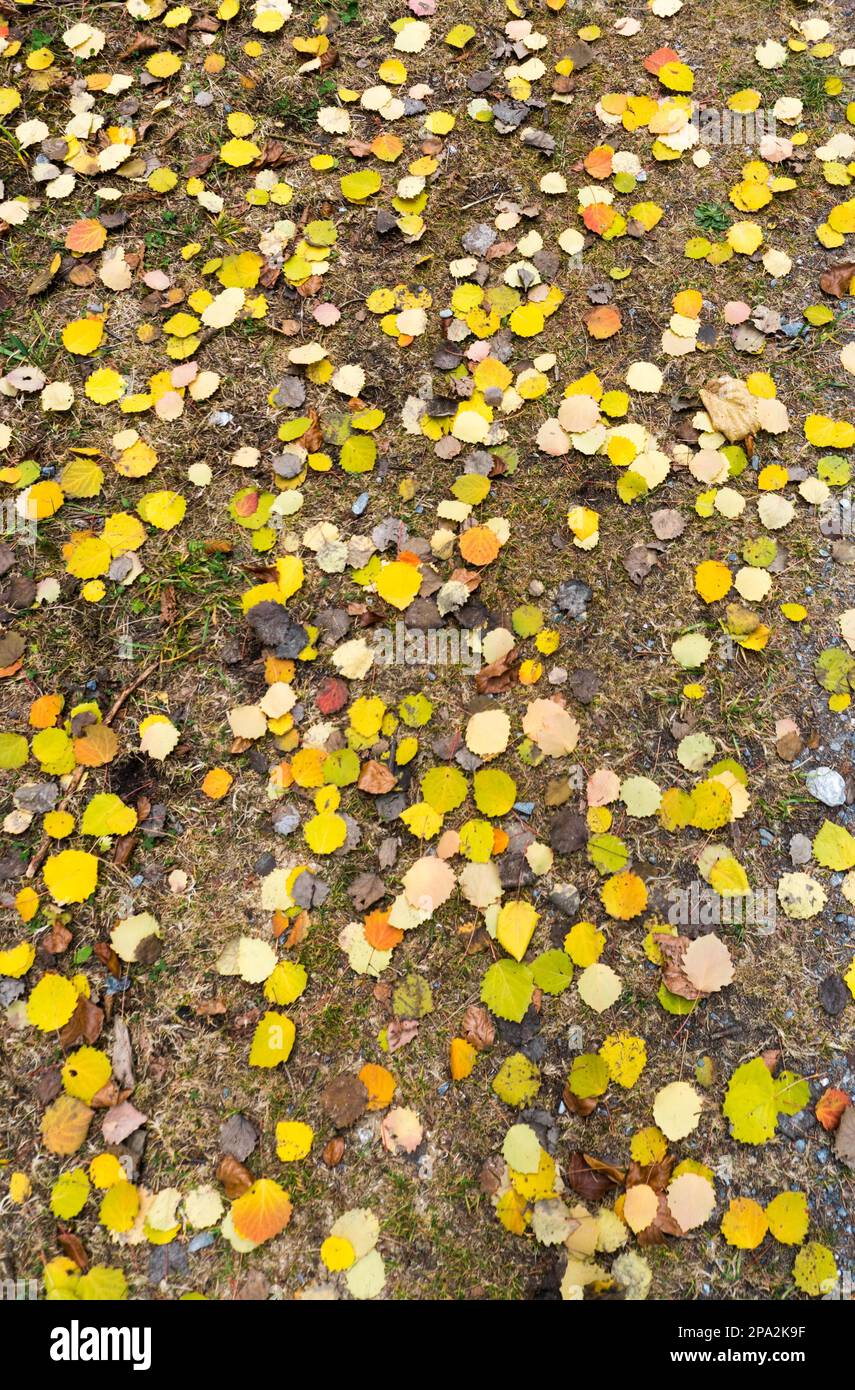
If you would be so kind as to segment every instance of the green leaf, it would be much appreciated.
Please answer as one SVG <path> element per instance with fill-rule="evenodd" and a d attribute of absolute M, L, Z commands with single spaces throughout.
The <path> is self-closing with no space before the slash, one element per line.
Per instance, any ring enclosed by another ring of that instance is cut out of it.
<path fill-rule="evenodd" d="M 591 837 L 587 846 L 588 856 L 592 863 L 601 874 L 610 874 L 618 872 L 625 868 L 629 860 L 629 852 L 627 846 L 619 837 L 609 834 L 599 834 Z"/>
<path fill-rule="evenodd" d="M 665 1011 L 673 1015 L 681 1016 L 691 1014 L 699 1001 L 686 999 L 670 991 L 663 983 L 659 988 L 657 995 L 658 1001 Z"/>
<path fill-rule="evenodd" d="M 511 959 L 504 959 L 494 963 L 487 971 L 482 982 L 481 1000 L 497 1017 L 519 1023 L 524 1016 L 532 999 L 534 984 L 532 972 L 530 968 Z"/>
<path fill-rule="evenodd" d="M 730 1078 L 723 1106 L 723 1114 L 730 1120 L 732 1137 L 741 1142 L 755 1144 L 768 1142 L 774 1135 L 777 1123 L 778 1103 L 774 1081 L 768 1068 L 760 1057 L 738 1067 Z"/>
<path fill-rule="evenodd" d="M 358 779 L 360 771 L 360 763 L 358 755 L 350 748 L 345 748 L 334 751 L 326 758 L 323 767 L 324 781 L 337 787 L 343 787 L 355 783 Z"/>
<path fill-rule="evenodd" d="M 411 974 L 395 988 L 393 996 L 393 1009 L 396 1016 L 405 1019 L 419 1019 L 431 1012 L 433 1008 L 432 993 L 430 987 L 426 981 L 416 974 Z"/>
<path fill-rule="evenodd" d="M 566 952 L 560 949 L 553 949 L 538 956 L 532 963 L 531 972 L 535 985 L 547 994 L 560 994 L 570 985 L 573 975 L 573 964 Z"/>
<path fill-rule="evenodd" d="M 790 1117 L 798 1113 L 810 1102 L 810 1091 L 808 1082 L 794 1073 L 787 1071 L 782 1071 L 775 1080 L 775 1091 L 776 1101 L 779 1112 Z"/>
<path fill-rule="evenodd" d="M 438 766 L 429 770 L 421 780 L 422 797 L 438 814 L 444 814 L 457 808 L 465 800 L 468 789 L 465 777 L 458 769 L 451 766 Z"/>
<path fill-rule="evenodd" d="M 7 770 L 13 770 L 22 767 L 26 762 L 29 756 L 29 746 L 25 736 L 15 733 L 6 732 L 0 734 L 0 769 Z"/>
<path fill-rule="evenodd" d="M 536 1096 L 540 1086 L 540 1073 L 538 1067 L 521 1053 L 515 1053 L 506 1059 L 493 1081 L 493 1091 L 509 1105 L 520 1107 L 524 1106 Z"/>
<path fill-rule="evenodd" d="M 767 1142 L 774 1137 L 779 1113 L 795 1115 L 809 1103 L 810 1093 L 807 1081 L 791 1072 L 783 1071 L 775 1080 L 761 1057 L 739 1066 L 730 1078 L 723 1107 L 723 1114 L 730 1120 L 732 1136 L 741 1142 L 755 1144 Z"/>
<path fill-rule="evenodd" d="M 855 839 L 847 829 L 826 819 L 813 841 L 813 855 L 817 862 L 825 868 L 844 872 L 855 866 Z"/>
<path fill-rule="evenodd" d="M 582 1100 L 603 1095 L 608 1087 L 610 1076 L 608 1067 L 604 1059 L 597 1054 L 582 1054 L 574 1058 L 569 1079 L 569 1086 L 572 1093 Z"/>

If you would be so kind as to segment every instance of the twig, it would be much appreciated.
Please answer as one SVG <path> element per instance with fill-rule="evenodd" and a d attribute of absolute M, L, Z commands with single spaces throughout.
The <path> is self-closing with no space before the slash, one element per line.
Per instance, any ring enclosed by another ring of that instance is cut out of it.
<path fill-rule="evenodd" d="M 102 722 L 109 726 L 127 700 L 161 664 L 161 657 L 151 663 L 126 687 L 118 695 Z M 29 862 L 25 877 L 30 878 L 34 877 L 40 868 L 49 851 L 51 842 L 50 837 L 44 836 L 37 850 Z M 88 769 L 81 763 L 73 775 L 67 791 L 59 805 L 58 810 L 63 811 L 72 799 L 79 787 Z"/>
<path fill-rule="evenodd" d="M 493 189 L 470 202 L 462 205 L 461 210 L 467 210 L 489 200 L 494 197 L 505 196 L 508 190 L 503 190 L 498 183 Z"/>

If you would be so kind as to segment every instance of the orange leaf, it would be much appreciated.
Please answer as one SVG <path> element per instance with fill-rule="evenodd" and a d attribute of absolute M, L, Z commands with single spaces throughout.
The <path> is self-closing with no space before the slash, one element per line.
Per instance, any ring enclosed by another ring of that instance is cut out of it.
<path fill-rule="evenodd" d="M 686 289 L 677 293 L 672 301 L 675 312 L 689 318 L 697 318 L 700 313 L 703 303 L 702 294 L 694 289 Z"/>
<path fill-rule="evenodd" d="M 112 761 L 118 749 L 118 738 L 110 727 L 102 723 L 89 726 L 83 735 L 74 741 L 74 753 L 77 763 L 89 767 L 98 767 Z"/>
<path fill-rule="evenodd" d="M 828 1087 L 816 1103 L 815 1112 L 817 1119 L 826 1131 L 833 1131 L 837 1129 L 843 1112 L 853 1103 L 847 1093 L 835 1087 Z"/>
<path fill-rule="evenodd" d="M 97 218 L 85 218 L 77 221 L 70 226 L 66 235 L 65 248 L 78 255 L 83 255 L 92 253 L 101 249 L 106 241 L 107 235 L 106 229 Z"/>
<path fill-rule="evenodd" d="M 372 1111 L 384 1109 L 389 1106 L 394 1096 L 396 1084 L 393 1074 L 386 1068 L 378 1064 L 366 1063 L 359 1072 L 359 1077 L 368 1092 L 368 1101 L 367 1110 Z"/>
<path fill-rule="evenodd" d="M 400 943 L 403 938 L 404 933 L 400 930 L 389 925 L 389 912 L 377 910 L 365 917 L 364 928 L 366 940 L 376 950 L 390 950 Z"/>
<path fill-rule="evenodd" d="M 588 332 L 591 337 L 597 339 L 607 339 L 613 336 L 621 329 L 622 319 L 619 309 L 611 305 L 605 305 L 594 308 L 585 315 L 584 320 Z"/>
<path fill-rule="evenodd" d="M 396 136 L 388 133 L 384 133 L 377 136 L 372 142 L 370 148 L 375 157 L 385 162 L 394 162 L 400 157 L 404 148 L 402 141 Z"/>
<path fill-rule="evenodd" d="M 209 770 L 204 779 L 201 788 L 203 793 L 212 800 L 220 800 L 226 795 L 233 781 L 233 777 L 227 770 L 220 767 L 216 767 Z"/>
<path fill-rule="evenodd" d="M 482 524 L 471 528 L 463 533 L 459 540 L 460 553 L 468 563 L 481 566 L 491 563 L 499 553 L 499 544 L 498 539 L 492 529 Z"/>
<path fill-rule="evenodd" d="M 358 781 L 359 789 L 374 795 L 387 793 L 393 789 L 396 784 L 396 778 L 388 767 L 374 760 L 370 760 L 362 765 Z"/>
<path fill-rule="evenodd" d="M 288 1194 L 275 1180 L 262 1178 L 252 1184 L 248 1190 L 234 1202 L 231 1209 L 233 1224 L 238 1235 L 257 1244 L 267 1240 L 279 1233 L 290 1221 L 293 1209 Z"/>
<path fill-rule="evenodd" d="M 589 152 L 584 161 L 584 168 L 591 177 L 598 179 L 608 178 L 612 171 L 612 161 L 614 150 L 609 146 L 599 146 Z"/>
<path fill-rule="evenodd" d="M 456 1037 L 451 1040 L 449 1052 L 449 1062 L 452 1079 L 456 1081 L 464 1079 L 469 1076 L 474 1067 L 477 1055 L 476 1050 L 473 1045 L 463 1038 Z"/>
<path fill-rule="evenodd" d="M 57 694 L 47 694 L 35 700 L 30 707 L 29 720 L 32 727 L 41 730 L 56 726 L 57 718 L 63 707 L 64 700 L 62 696 Z"/>
<path fill-rule="evenodd" d="M 603 203 L 591 203 L 585 207 L 582 215 L 585 226 L 591 231 L 599 235 L 605 232 L 611 225 L 617 215 L 615 210 L 611 205 Z"/>
<path fill-rule="evenodd" d="M 649 54 L 644 60 L 644 68 L 653 75 L 657 75 L 661 67 L 670 62 L 681 62 L 680 55 L 670 47 L 662 47 Z"/>

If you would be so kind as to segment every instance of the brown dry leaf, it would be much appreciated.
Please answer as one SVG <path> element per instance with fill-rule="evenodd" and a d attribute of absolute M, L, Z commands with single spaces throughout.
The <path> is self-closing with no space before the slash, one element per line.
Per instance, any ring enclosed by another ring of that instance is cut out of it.
<path fill-rule="evenodd" d="M 820 287 L 825 293 L 837 298 L 843 298 L 849 296 L 852 292 L 852 285 L 855 280 L 855 262 L 848 261 L 841 263 L 836 263 L 828 267 L 820 277 Z"/>
<path fill-rule="evenodd" d="M 257 1146 L 259 1135 L 256 1125 L 244 1115 L 237 1113 L 230 1116 L 220 1127 L 219 1136 L 220 1146 L 224 1154 L 229 1154 L 242 1161 L 249 1157 Z"/>
<path fill-rule="evenodd" d="M 108 1112 L 102 1124 L 102 1132 L 107 1143 L 120 1144 L 138 1129 L 147 1122 L 147 1116 L 126 1100 Z"/>
<path fill-rule="evenodd" d="M 60 1042 L 63 1048 L 67 1050 L 82 1039 L 92 1046 L 99 1039 L 104 1023 L 104 1010 L 81 994 L 78 998 L 74 1013 L 69 1021 L 60 1031 Z"/>
<path fill-rule="evenodd" d="M 462 1023 L 461 1030 L 462 1037 L 480 1052 L 487 1050 L 492 1046 L 495 1039 L 495 1026 L 488 1010 L 480 1005 L 471 1005 L 467 1007 Z"/>
<path fill-rule="evenodd" d="M 374 795 L 386 794 L 394 788 L 397 780 L 387 765 L 381 763 L 374 760 L 367 760 L 362 766 L 357 785 L 359 789 Z"/>
<path fill-rule="evenodd" d="M 683 957 L 690 942 L 688 938 L 681 936 L 673 936 L 660 932 L 653 932 L 654 939 L 666 961 L 663 970 L 663 982 L 670 992 L 686 999 L 695 1000 L 701 998 L 701 991 L 697 989 L 687 977 L 683 968 Z"/>
<path fill-rule="evenodd" d="M 586 1201 L 599 1202 L 613 1193 L 615 1188 L 624 1186 L 626 1176 L 625 1171 L 580 1151 L 574 1151 L 569 1155 L 566 1173 L 568 1182 L 572 1189 Z"/>
<path fill-rule="evenodd" d="M 65 1255 L 74 1262 L 81 1271 L 85 1271 L 89 1265 L 89 1259 L 81 1239 L 70 1230 L 60 1229 L 57 1236 L 58 1242 Z"/>
<path fill-rule="evenodd" d="M 236 1158 L 231 1154 L 226 1154 L 220 1159 L 216 1171 L 216 1177 L 222 1184 L 229 1200 L 234 1200 L 239 1197 L 252 1186 L 254 1179 L 249 1170 Z"/>
<path fill-rule="evenodd" d="M 367 1089 L 358 1076 L 352 1073 L 342 1073 L 329 1081 L 320 1096 L 320 1104 L 325 1113 L 337 1128 L 345 1128 L 353 1124 L 366 1111 L 369 1097 Z"/>
<path fill-rule="evenodd" d="M 740 441 L 757 430 L 757 414 L 755 400 L 742 380 L 727 376 L 720 376 L 700 390 L 700 397 L 714 428 L 732 442 Z"/>
<path fill-rule="evenodd" d="M 387 1041 L 390 1053 L 397 1051 L 411 1043 L 419 1033 L 419 1024 L 418 1020 L 392 1018 L 387 1027 Z"/>
<path fill-rule="evenodd" d="M 48 932 L 42 937 L 41 944 L 42 949 L 53 955 L 62 954 L 67 950 L 73 939 L 73 934 L 65 924 L 59 921 L 55 921 Z"/>
<path fill-rule="evenodd" d="M 499 694 L 509 689 L 515 682 L 520 662 L 520 657 L 516 647 L 512 647 L 505 655 L 482 667 L 475 676 L 476 691 L 480 694 Z"/>
<path fill-rule="evenodd" d="M 340 1164 L 344 1156 L 346 1147 L 344 1138 L 341 1136 L 334 1136 L 324 1147 L 321 1153 L 321 1159 L 328 1168 L 334 1168 Z"/>
<path fill-rule="evenodd" d="M 834 1148 L 835 1156 L 851 1168 L 855 1168 L 855 1108 L 849 1106 L 844 1110 L 837 1129 Z"/>

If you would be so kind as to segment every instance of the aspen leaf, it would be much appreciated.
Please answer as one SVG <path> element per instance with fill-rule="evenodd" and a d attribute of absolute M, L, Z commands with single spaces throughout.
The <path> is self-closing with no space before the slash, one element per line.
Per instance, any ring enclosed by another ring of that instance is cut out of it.
<path fill-rule="evenodd" d="M 523 720 L 523 730 L 541 749 L 548 756 L 557 758 L 573 752 L 577 744 L 580 732 L 578 723 L 570 713 L 552 700 L 539 699 L 530 702 Z"/>
<path fill-rule="evenodd" d="M 93 1047 L 85 1046 L 68 1055 L 62 1069 L 62 1081 L 66 1092 L 89 1105 L 111 1076 L 112 1070 L 110 1061 L 106 1054 Z"/>
<path fill-rule="evenodd" d="M 622 1032 L 607 1036 L 599 1050 L 599 1054 L 605 1063 L 611 1079 L 624 1088 L 632 1088 L 644 1069 L 647 1059 L 646 1043 L 643 1038 Z"/>
<path fill-rule="evenodd" d="M 194 1229 L 203 1230 L 214 1226 L 220 1221 L 223 1211 L 223 1201 L 215 1188 L 208 1184 L 195 1187 L 188 1192 L 184 1200 L 184 1211 L 188 1222 Z"/>
<path fill-rule="evenodd" d="M 45 863 L 43 872 L 45 883 L 55 902 L 60 905 L 84 902 L 96 889 L 98 878 L 98 860 L 93 854 L 83 851 L 68 849 L 49 857 Z"/>
<path fill-rule="evenodd" d="M 133 808 L 126 806 L 119 797 L 111 793 L 96 793 L 87 803 L 80 825 L 81 833 L 100 837 L 110 835 L 125 835 L 135 828 L 137 821 L 137 815 Z"/>
<path fill-rule="evenodd" d="M 251 1187 L 232 1203 L 231 1215 L 236 1233 L 243 1238 L 257 1245 L 275 1236 L 289 1223 L 292 1213 L 292 1206 L 288 1195 L 275 1180 L 263 1178 L 253 1183 Z"/>
<path fill-rule="evenodd" d="M 249 1064 L 256 1067 L 271 1068 L 287 1061 L 292 1049 L 296 1033 L 296 1029 L 292 1020 L 285 1015 L 267 1011 L 260 1019 L 253 1036 L 249 1059 Z"/>
<path fill-rule="evenodd" d="M 667 1202 L 672 1215 L 684 1232 L 688 1232 L 705 1224 L 714 1210 L 716 1198 L 714 1186 L 706 1178 L 696 1174 L 687 1172 L 673 1179 L 667 1188 Z"/>
<path fill-rule="evenodd" d="M 774 1082 L 770 1072 L 760 1057 L 738 1067 L 729 1080 L 722 1111 L 725 1117 L 730 1120 L 732 1136 L 741 1142 L 754 1144 L 768 1142 L 774 1135 L 777 1122 L 778 1106 Z"/>
<path fill-rule="evenodd" d="M 72 321 L 63 329 L 62 336 L 63 345 L 70 354 L 81 356 L 87 356 L 95 352 L 102 342 L 104 329 L 103 319 L 98 318 L 86 318 Z"/>
<path fill-rule="evenodd" d="M 535 984 L 543 993 L 554 995 L 562 993 L 571 983 L 573 975 L 573 963 L 563 950 L 555 949 L 540 954 L 532 963 L 532 976 Z"/>
<path fill-rule="evenodd" d="M 674 1082 L 659 1091 L 654 1100 L 653 1112 L 656 1123 L 669 1140 L 674 1141 L 684 1138 L 698 1126 L 701 1109 L 701 1099 L 693 1087 L 684 1082 Z"/>
<path fill-rule="evenodd" d="M 723 941 L 712 932 L 698 937 L 688 945 L 682 961 L 682 969 L 692 985 L 705 994 L 715 992 L 730 984 L 733 979 L 733 964 L 727 947 Z"/>
<path fill-rule="evenodd" d="M 280 1121 L 276 1127 L 276 1135 L 277 1155 L 282 1162 L 293 1162 L 301 1160 L 307 1156 L 310 1151 L 313 1140 L 313 1130 L 309 1125 L 299 1121 Z"/>
<path fill-rule="evenodd" d="M 51 1104 L 44 1113 L 41 1128 L 42 1138 L 46 1148 L 53 1153 L 64 1156 L 77 1152 L 85 1141 L 94 1112 L 86 1105 L 75 1097 L 64 1094 Z"/>
<path fill-rule="evenodd" d="M 529 968 L 513 960 L 502 959 L 489 967 L 484 976 L 481 989 L 481 1000 L 497 1017 L 517 1022 L 522 1020 L 530 1004 L 534 988 L 533 978 Z"/>
<path fill-rule="evenodd" d="M 647 905 L 648 896 L 644 881 L 628 869 L 615 874 L 607 880 L 600 891 L 601 900 L 606 911 L 612 918 L 623 921 L 627 921 L 643 912 Z"/>
<path fill-rule="evenodd" d="M 793 1268 L 793 1278 L 797 1287 L 810 1296 L 815 1297 L 827 1295 L 835 1289 L 839 1275 L 833 1252 L 828 1247 L 816 1242 L 810 1242 L 799 1250 L 796 1256 Z"/>
<path fill-rule="evenodd" d="M 482 567 L 492 562 L 497 557 L 500 548 L 499 541 L 495 533 L 489 526 L 474 526 L 464 532 L 459 541 L 460 554 L 467 563 Z"/>
<path fill-rule="evenodd" d="M 608 1087 L 610 1077 L 608 1068 L 602 1057 L 596 1054 L 582 1053 L 575 1057 L 572 1064 L 568 1081 L 569 1087 L 573 1094 L 583 1100 L 604 1095 Z"/>
<path fill-rule="evenodd" d="M 90 1182 L 84 1169 L 78 1168 L 62 1173 L 54 1184 L 51 1193 L 50 1204 L 53 1215 L 60 1220 L 67 1221 L 78 1215 L 85 1205 L 91 1190 Z"/>
<path fill-rule="evenodd" d="M 402 610 L 408 607 L 418 593 L 422 581 L 420 572 L 416 566 L 402 562 L 391 562 L 382 567 L 377 576 L 376 585 L 378 594 L 395 608 Z"/>
<path fill-rule="evenodd" d="M 453 1080 L 458 1081 L 466 1079 L 473 1071 L 477 1057 L 477 1050 L 465 1039 L 456 1037 L 451 1040 L 449 1051 L 449 1068 Z"/>
<path fill-rule="evenodd" d="M 769 1202 L 766 1208 L 766 1217 L 770 1231 L 774 1238 L 784 1245 L 800 1245 L 808 1232 L 809 1216 L 806 1194 L 798 1191 L 787 1191 L 780 1193 Z"/>
<path fill-rule="evenodd" d="M 659 1203 L 658 1194 L 646 1183 L 637 1183 L 627 1189 L 623 1210 L 623 1216 L 630 1228 L 637 1234 L 650 1226 L 657 1215 Z"/>
<path fill-rule="evenodd" d="M 77 1005 L 78 993 L 71 981 L 53 972 L 47 972 L 31 991 L 27 1004 L 27 1017 L 32 1026 L 46 1032 L 58 1030 L 69 1021 Z"/>
<path fill-rule="evenodd" d="M 762 1207 L 752 1199 L 744 1197 L 732 1198 L 721 1224 L 721 1231 L 727 1243 L 739 1249 L 752 1250 L 762 1243 L 768 1228 L 767 1217 Z"/>
<path fill-rule="evenodd" d="M 101 1223 L 109 1230 L 116 1233 L 123 1233 L 131 1230 L 136 1220 L 140 1205 L 139 1191 L 131 1182 L 121 1181 L 110 1187 L 101 1202 L 99 1216 Z"/>
<path fill-rule="evenodd" d="M 855 837 L 844 827 L 825 819 L 813 842 L 813 855 L 817 862 L 826 868 L 838 871 L 845 871 L 855 867 Z"/>
<path fill-rule="evenodd" d="M 505 1103 L 520 1108 L 532 1101 L 540 1088 L 540 1072 L 537 1066 L 521 1053 L 516 1053 L 506 1058 L 493 1081 L 493 1090 Z"/>
<path fill-rule="evenodd" d="M 506 902 L 499 912 L 496 928 L 496 935 L 499 942 L 517 961 L 521 961 L 529 945 L 537 923 L 539 915 L 532 905 L 522 900 Z"/>
<path fill-rule="evenodd" d="M 622 980 L 611 967 L 598 962 L 581 971 L 578 982 L 579 995 L 587 1005 L 597 1013 L 603 1012 L 616 1002 L 622 991 Z"/>

